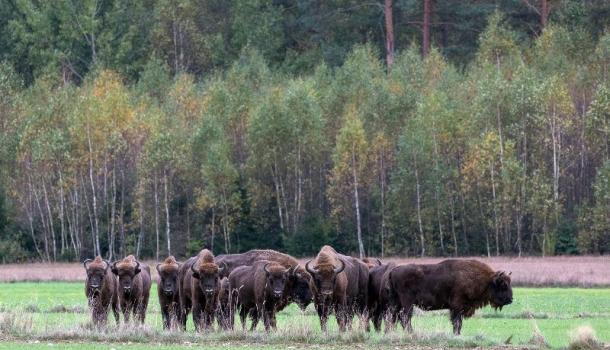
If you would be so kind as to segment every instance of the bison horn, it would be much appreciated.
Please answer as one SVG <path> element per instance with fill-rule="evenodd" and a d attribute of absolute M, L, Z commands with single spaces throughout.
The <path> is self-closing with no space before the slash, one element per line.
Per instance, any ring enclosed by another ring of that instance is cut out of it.
<path fill-rule="evenodd" d="M 312 260 L 309 260 L 305 265 L 306 270 L 311 274 L 315 274 L 319 271 L 316 269 L 312 269 L 309 264 L 310 264 Z"/>
<path fill-rule="evenodd" d="M 376 260 L 379 266 L 383 265 L 382 264 L 382 261 L 378 258 L 376 258 Z"/>
<path fill-rule="evenodd" d="M 268 274 L 270 274 L 270 272 L 267 267 L 269 267 L 267 266 L 271 264 L 270 263 L 266 263 L 264 266 L 264 271 Z"/>
<path fill-rule="evenodd" d="M 116 264 L 117 266 L 118 261 L 116 261 L 112 263 L 112 266 L 113 270 L 116 269 Z M 109 267 L 110 265 L 110 263 L 108 261 L 104 261 L 108 264 Z"/>
<path fill-rule="evenodd" d="M 161 273 L 159 267 L 161 264 L 162 263 L 158 263 L 156 266 L 156 269 L 159 274 Z"/>
<path fill-rule="evenodd" d="M 107 271 L 111 264 L 110 263 L 108 260 L 104 260 L 104 261 L 106 264 L 105 272 L 106 271 Z"/>
<path fill-rule="evenodd" d="M 138 270 L 140 266 L 139 260 L 138 262 L 136 259 L 135 263 L 136 262 L 135 270 Z"/>
<path fill-rule="evenodd" d="M 92 261 L 94 260 L 92 259 L 86 259 L 83 263 L 84 268 L 87 270 L 87 264 Z"/>
<path fill-rule="evenodd" d="M 336 268 L 334 269 L 334 273 L 337 274 L 341 273 L 344 269 L 345 268 L 345 264 L 342 260 L 338 260 L 341 262 L 341 266 L 340 268 Z"/>
<path fill-rule="evenodd" d="M 222 267 L 219 267 L 218 272 L 220 274 L 222 274 L 224 270 L 228 267 L 227 266 L 226 262 L 222 262 L 221 265 L 222 263 Z"/>
<path fill-rule="evenodd" d="M 298 268 L 298 265 L 296 265 L 292 266 L 289 270 L 289 274 L 293 276 L 296 275 L 296 272 Z"/>

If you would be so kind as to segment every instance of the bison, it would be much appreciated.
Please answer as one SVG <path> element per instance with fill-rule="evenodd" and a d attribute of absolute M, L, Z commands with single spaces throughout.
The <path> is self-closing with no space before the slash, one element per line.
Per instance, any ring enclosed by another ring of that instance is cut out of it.
<path fill-rule="evenodd" d="M 386 326 L 386 331 L 390 329 L 388 328 L 395 323 L 397 317 L 397 313 L 395 310 L 395 305 L 392 304 L 391 296 L 389 292 L 388 280 L 390 271 L 397 266 L 395 263 L 391 262 L 386 264 L 381 263 L 370 268 L 369 272 L 368 295 L 368 302 L 367 304 L 370 318 L 376 331 L 380 330 L 382 320 L 385 316 L 387 317 Z"/>
<path fill-rule="evenodd" d="M 291 276 L 289 281 L 290 287 L 290 293 L 287 300 L 296 302 L 302 310 L 305 310 L 312 300 L 312 293 L 310 288 L 311 278 L 309 274 L 304 268 L 300 266 L 298 261 L 292 256 L 272 250 L 251 250 L 241 254 L 234 254 L 218 255 L 217 262 L 226 264 L 227 268 L 223 272 L 222 277 L 226 277 L 236 268 L 242 266 L 250 266 L 258 261 L 264 260 L 278 263 L 286 268 L 296 267 L 295 273 Z"/>
<path fill-rule="evenodd" d="M 232 312 L 230 300 L 229 296 L 230 294 L 230 286 L 228 277 L 223 277 L 220 282 L 220 288 L 218 297 L 219 305 L 217 312 L 217 320 L 220 327 L 225 330 L 232 329 Z"/>
<path fill-rule="evenodd" d="M 494 271 L 487 264 L 474 260 L 462 260 L 448 259 L 437 264 L 421 265 L 412 264 L 396 267 L 390 272 L 389 277 L 390 290 L 400 309 L 401 323 L 406 330 L 412 331 L 411 320 L 414 305 L 426 310 L 449 309 L 454 333 L 460 335 L 463 318 L 471 317 L 477 309 L 489 304 L 497 309 L 513 302 L 510 274 L 500 271 Z"/>
<path fill-rule="evenodd" d="M 98 256 L 94 259 L 86 259 L 83 263 L 87 276 L 85 286 L 85 293 L 88 300 L 88 304 L 92 314 L 92 321 L 95 326 L 101 326 L 106 325 L 109 305 L 112 305 L 112 309 L 117 325 L 119 322 L 119 308 L 117 282 L 116 277 L 109 271 L 110 263 Z"/>
<path fill-rule="evenodd" d="M 279 263 L 263 260 L 254 263 L 252 266 L 243 266 L 236 269 L 229 275 L 230 301 L 232 310 L 239 310 L 242 327 L 245 329 L 247 315 L 251 315 L 252 321 L 251 330 L 255 329 L 258 323 L 259 318 L 262 316 L 266 331 L 277 328 L 275 316 L 276 312 L 284 308 L 288 303 L 288 295 L 290 291 L 290 277 L 295 274 L 296 266 L 287 269 Z M 231 316 L 230 322 L 232 327 L 233 318 Z"/>
<path fill-rule="evenodd" d="M 207 249 L 203 249 L 196 257 L 192 257 L 182 265 L 179 276 L 181 315 L 182 327 L 186 330 L 186 320 L 189 313 L 192 309 L 193 322 L 197 331 L 211 328 L 218 306 L 218 296 L 220 289 L 220 277 L 226 267 L 220 267 L 215 261 L 214 255 Z"/>
<path fill-rule="evenodd" d="M 314 290 L 314 301 L 319 318 L 322 330 L 326 332 L 326 325 L 329 314 L 334 310 L 340 331 L 345 331 L 347 327 L 351 328 L 351 323 L 355 312 L 366 321 L 366 311 L 368 291 L 369 267 L 358 259 L 339 254 L 330 246 L 323 246 L 315 259 L 306 263 L 306 269 L 313 277 L 312 289 Z"/>
<path fill-rule="evenodd" d="M 129 322 L 131 312 L 139 320 L 141 324 L 144 324 L 149 298 L 151 285 L 151 279 L 150 268 L 146 265 L 138 261 L 132 254 L 119 261 L 115 261 L 111 268 L 112 272 L 118 276 L 119 284 L 119 300 L 125 323 Z"/>
<path fill-rule="evenodd" d="M 165 261 L 156 265 L 156 269 L 159 276 L 157 289 L 158 293 L 159 302 L 163 320 L 163 329 L 174 329 L 178 320 L 180 320 L 180 300 L 178 286 L 178 277 L 180 265 L 173 256 L 169 256 Z"/>

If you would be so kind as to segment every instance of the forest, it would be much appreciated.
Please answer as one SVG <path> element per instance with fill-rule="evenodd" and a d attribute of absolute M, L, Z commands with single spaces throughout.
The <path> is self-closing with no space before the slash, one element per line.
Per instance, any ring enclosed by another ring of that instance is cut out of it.
<path fill-rule="evenodd" d="M 217 254 L 260 248 L 278 249 L 297 256 L 312 256 L 324 243 L 358 256 L 457 256 L 609 254 L 610 246 L 610 2 L 590 0 L 497 0 L 463 1 L 440 0 L 328 1 L 284 0 L 147 0 L 128 2 L 113 0 L 9 0 L 0 2 L 0 262 L 81 260 L 99 254 L 111 260 L 132 253 L 141 258 L 186 257 L 207 246 Z"/>

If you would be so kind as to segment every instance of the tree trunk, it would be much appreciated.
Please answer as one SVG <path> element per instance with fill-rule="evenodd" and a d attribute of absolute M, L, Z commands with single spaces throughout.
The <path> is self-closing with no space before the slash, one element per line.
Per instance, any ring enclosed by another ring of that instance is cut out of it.
<path fill-rule="evenodd" d="M 354 192 L 354 201 L 356 214 L 357 234 L 358 243 L 360 259 L 364 259 L 364 249 L 362 237 L 361 226 L 361 222 L 359 202 L 358 187 L 357 165 L 355 155 L 355 151 L 353 148 L 354 146 L 352 145 L 352 169 Z"/>
<path fill-rule="evenodd" d="M 45 182 L 43 177 L 42 181 L 44 198 L 45 204 L 48 214 L 48 225 L 49 231 L 51 235 L 51 246 L 53 257 L 53 262 L 55 262 L 57 258 L 56 239 L 55 235 L 53 217 L 51 209 Z"/>
<path fill-rule="evenodd" d="M 154 189 L 155 217 L 155 223 L 156 245 L 156 253 L 155 251 L 156 260 L 159 261 L 159 247 L 160 243 L 159 222 L 159 210 L 158 187 L 158 183 L 157 174 L 155 170 L 154 180 L 153 187 L 154 185 L 153 191 Z"/>
<path fill-rule="evenodd" d="M 425 58 L 429 54 L 431 45 L 430 42 L 431 12 L 432 0 L 424 0 L 423 26 L 422 27 L 423 36 L 422 47 L 422 53 Z"/>
<path fill-rule="evenodd" d="M 423 228 L 421 213 L 421 206 L 420 185 L 416 154 L 413 151 L 414 171 L 416 182 L 416 193 L 417 211 L 418 227 L 420 236 L 421 248 L 421 257 L 425 257 L 425 238 Z"/>
<path fill-rule="evenodd" d="M 93 218 L 94 227 L 92 229 L 95 238 L 94 242 L 95 248 L 95 255 L 101 255 L 100 243 L 99 238 L 99 227 L 97 209 L 97 199 L 93 171 L 93 153 L 92 146 L 89 128 L 87 131 L 89 154 L 89 176 L 92 194 Z"/>
<path fill-rule="evenodd" d="M 171 244 L 170 221 L 169 209 L 168 196 L 168 179 L 167 170 L 164 170 L 164 203 L 165 207 L 166 223 L 166 230 L 167 248 L 167 252 L 168 256 L 171 255 Z"/>
<path fill-rule="evenodd" d="M 496 201 L 496 196 L 495 173 L 495 168 L 492 160 L 490 164 L 490 168 L 492 188 L 492 204 L 494 216 L 495 236 L 496 252 L 496 256 L 499 256 L 499 230 L 497 210 Z"/>
<path fill-rule="evenodd" d="M 390 71 L 393 64 L 394 58 L 394 39 L 393 16 L 393 0 L 385 0 L 384 5 L 384 10 L 386 33 L 386 62 L 388 71 Z"/>

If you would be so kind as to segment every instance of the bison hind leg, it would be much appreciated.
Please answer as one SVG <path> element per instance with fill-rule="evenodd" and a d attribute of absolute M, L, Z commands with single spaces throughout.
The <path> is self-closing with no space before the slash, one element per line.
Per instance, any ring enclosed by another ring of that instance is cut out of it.
<path fill-rule="evenodd" d="M 455 335 L 460 335 L 463 321 L 464 315 L 461 311 L 452 309 L 450 312 L 450 316 L 453 326 L 453 331 Z"/>

